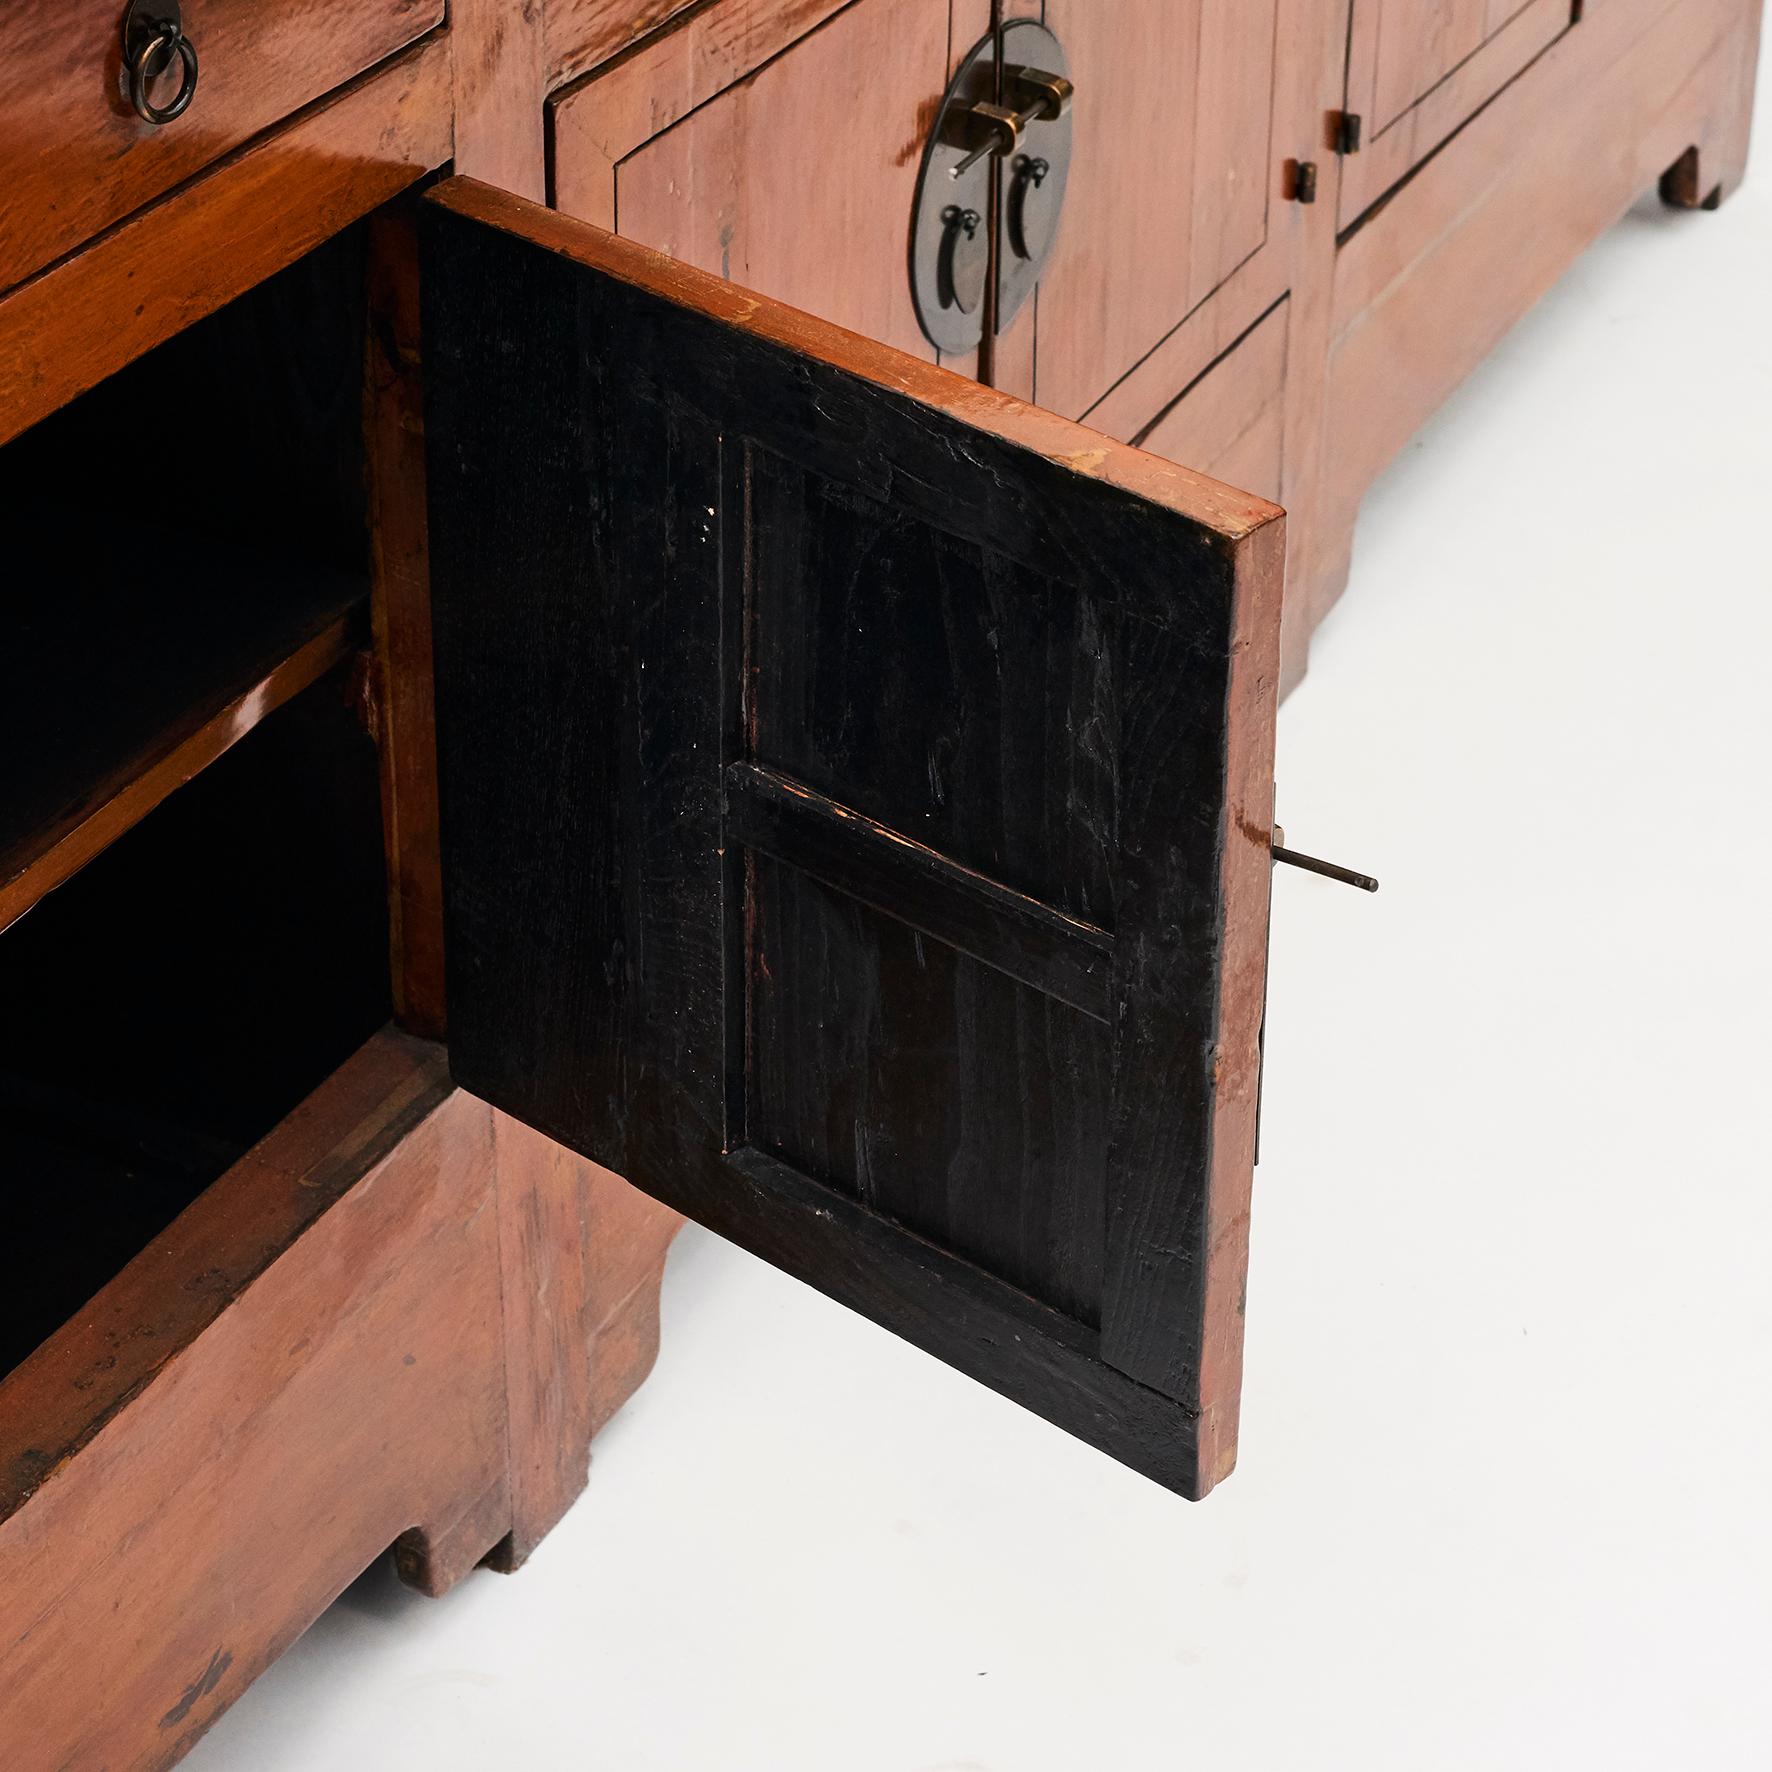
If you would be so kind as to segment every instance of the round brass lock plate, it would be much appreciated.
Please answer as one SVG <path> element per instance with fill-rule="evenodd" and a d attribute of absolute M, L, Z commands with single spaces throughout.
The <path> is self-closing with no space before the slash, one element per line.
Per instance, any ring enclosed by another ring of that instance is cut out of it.
<path fill-rule="evenodd" d="M 1001 42 L 987 33 L 959 66 L 946 93 L 924 152 L 911 228 L 910 269 L 914 303 L 924 335 L 943 355 L 965 355 L 980 346 L 990 307 L 988 284 L 995 264 L 997 330 L 1001 333 L 1031 294 L 1055 240 L 1068 174 L 1072 135 L 1068 60 L 1054 34 L 1030 20 L 1014 20 L 1002 27 Z"/>
<path fill-rule="evenodd" d="M 986 304 L 983 298 L 990 265 L 989 215 L 995 157 L 987 154 L 965 171 L 955 174 L 976 145 L 972 127 L 972 106 L 994 101 L 996 79 L 994 38 L 988 33 L 968 54 L 951 81 L 925 149 L 917 190 L 910 241 L 910 267 L 913 297 L 922 331 L 943 354 L 960 355 L 976 349 L 982 339 Z"/>

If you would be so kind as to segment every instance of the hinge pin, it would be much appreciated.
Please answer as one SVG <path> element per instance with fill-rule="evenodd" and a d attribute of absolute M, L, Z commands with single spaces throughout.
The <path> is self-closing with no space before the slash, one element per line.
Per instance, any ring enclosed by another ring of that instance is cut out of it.
<path fill-rule="evenodd" d="M 1276 825 L 1271 842 L 1271 853 L 1273 861 L 1298 868 L 1370 893 L 1375 893 L 1379 888 L 1379 882 L 1370 876 L 1285 847 L 1285 831 Z"/>

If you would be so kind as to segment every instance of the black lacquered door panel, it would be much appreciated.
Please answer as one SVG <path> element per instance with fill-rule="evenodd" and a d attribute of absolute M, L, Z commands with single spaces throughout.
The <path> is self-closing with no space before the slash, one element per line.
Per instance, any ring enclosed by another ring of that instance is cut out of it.
<path fill-rule="evenodd" d="M 1266 927 L 1281 530 L 1274 508 L 521 200 L 458 179 L 432 201 L 424 281 L 452 1065 L 465 1087 L 1180 1492 L 1203 1493 L 1233 1461 Z"/>

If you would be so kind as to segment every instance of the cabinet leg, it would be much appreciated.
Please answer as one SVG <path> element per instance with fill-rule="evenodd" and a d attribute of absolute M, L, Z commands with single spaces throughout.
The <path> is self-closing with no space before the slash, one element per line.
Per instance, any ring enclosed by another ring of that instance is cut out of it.
<path fill-rule="evenodd" d="M 1659 191 L 1663 204 L 1678 208 L 1714 210 L 1737 189 L 1746 171 L 1752 122 L 1762 8 L 1759 0 L 1748 0 L 1735 53 L 1729 61 L 1736 74 L 1731 87 L 1723 93 L 1703 140 L 1690 146 L 1661 177 Z"/>
<path fill-rule="evenodd" d="M 1662 175 L 1659 184 L 1661 203 L 1672 208 L 1717 210 L 1727 192 L 1721 179 L 1711 182 L 1716 159 L 1693 145 Z"/>
<path fill-rule="evenodd" d="M 669 1240 L 680 1226 L 680 1220 L 670 1226 L 656 1256 L 631 1289 L 616 1305 L 591 1336 L 591 1432 L 596 1433 L 640 1387 L 655 1365 L 660 1343 L 660 1292 Z M 646 1205 L 654 1211 L 661 1210 L 648 1201 Z"/>
<path fill-rule="evenodd" d="M 1347 586 L 1351 566 L 1353 527 L 1351 519 L 1330 521 L 1321 513 L 1314 525 L 1300 525 L 1295 531 L 1295 545 L 1289 561 L 1281 640 L 1281 696 L 1289 695 L 1305 677 L 1312 634 Z"/>
<path fill-rule="evenodd" d="M 506 1537 L 511 1518 L 509 1485 L 501 1481 L 474 1503 L 459 1519 L 439 1531 L 418 1526 L 402 1534 L 392 1547 L 396 1573 L 403 1582 L 425 1595 L 439 1598 L 494 1552 Z"/>
<path fill-rule="evenodd" d="M 511 1469 L 509 1528 L 488 1561 L 504 1573 L 518 1568 L 586 1486 L 592 1436 L 637 1388 L 652 1367 L 658 1348 L 658 1298 L 666 1252 L 683 1220 L 613 1175 L 502 1114 L 494 1114 L 503 1274 Z"/>
<path fill-rule="evenodd" d="M 1282 699 L 1293 691 L 1306 675 L 1312 634 L 1319 616 L 1314 578 L 1302 560 L 1295 557 L 1289 561 L 1281 624 L 1280 695 Z"/>

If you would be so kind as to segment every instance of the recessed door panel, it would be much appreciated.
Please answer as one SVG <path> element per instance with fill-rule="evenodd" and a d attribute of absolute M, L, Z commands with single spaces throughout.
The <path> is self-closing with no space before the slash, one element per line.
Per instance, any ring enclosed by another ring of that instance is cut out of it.
<path fill-rule="evenodd" d="M 1359 118 L 1359 148 L 1341 159 L 1339 219 L 1346 226 L 1395 184 L 1524 69 L 1570 26 L 1577 10 L 1574 0 L 1355 0 L 1350 33 L 1346 110 Z"/>
<path fill-rule="evenodd" d="M 695 10 L 655 41 L 557 95 L 550 104 L 555 206 L 739 284 L 920 356 L 935 356 L 919 327 L 909 287 L 907 235 L 926 121 L 949 81 L 949 0 L 812 0 L 791 7 L 723 6 Z"/>
<path fill-rule="evenodd" d="M 1284 266 L 1274 265 L 1275 280 L 1258 275 L 1255 261 L 1267 252 L 1280 163 L 1272 141 L 1279 14 L 1277 0 L 1045 0 L 1044 19 L 1070 55 L 1076 92 L 1070 182 L 1058 238 L 1039 289 L 1035 388 L 1039 403 L 1068 416 L 1082 416 L 1242 269 L 1248 268 L 1248 323 L 1286 287 Z"/>

